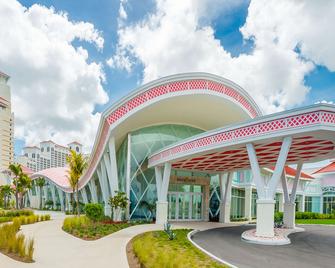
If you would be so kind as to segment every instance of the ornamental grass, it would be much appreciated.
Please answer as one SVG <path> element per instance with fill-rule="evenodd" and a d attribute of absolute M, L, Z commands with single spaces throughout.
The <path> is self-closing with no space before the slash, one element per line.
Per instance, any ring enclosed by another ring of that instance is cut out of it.
<path fill-rule="evenodd" d="M 12 223 L 6 224 L 0 226 L 0 251 L 5 254 L 15 259 L 26 262 L 33 262 L 34 244 L 34 239 L 26 239 L 24 234 L 17 234 L 21 226 L 20 219 L 14 218 Z"/>

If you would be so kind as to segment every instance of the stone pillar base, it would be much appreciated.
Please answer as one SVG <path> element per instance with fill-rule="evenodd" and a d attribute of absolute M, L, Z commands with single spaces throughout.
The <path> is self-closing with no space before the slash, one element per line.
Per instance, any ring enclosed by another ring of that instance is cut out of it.
<path fill-rule="evenodd" d="M 284 207 L 283 222 L 285 227 L 287 228 L 291 228 L 291 229 L 295 228 L 295 210 L 296 204 L 294 203 L 284 203 Z"/>
<path fill-rule="evenodd" d="M 156 224 L 165 224 L 167 222 L 168 218 L 168 202 L 161 201 L 157 201 L 156 204 Z"/>
<path fill-rule="evenodd" d="M 219 222 L 224 223 L 229 223 L 230 221 L 230 203 L 225 204 L 222 202 L 220 202 L 220 209 Z"/>
<path fill-rule="evenodd" d="M 261 199 L 257 200 L 257 217 L 256 232 L 256 236 L 265 237 L 274 237 L 274 213 L 275 201 L 273 200 L 259 200 Z"/>

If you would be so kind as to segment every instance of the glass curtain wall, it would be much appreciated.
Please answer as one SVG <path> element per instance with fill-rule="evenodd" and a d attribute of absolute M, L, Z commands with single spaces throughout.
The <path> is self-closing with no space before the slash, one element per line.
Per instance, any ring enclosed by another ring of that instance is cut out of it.
<path fill-rule="evenodd" d="M 130 193 L 130 218 L 142 218 L 149 219 L 154 217 L 154 213 L 153 208 L 157 199 L 155 176 L 154 168 L 148 168 L 148 156 L 152 153 L 168 145 L 203 132 L 202 130 L 187 126 L 170 124 L 168 125 L 161 125 L 148 127 L 132 132 L 130 137 L 131 141 L 130 178 L 131 182 Z M 117 151 L 117 160 L 119 180 L 120 189 L 124 191 L 126 182 L 127 156 L 127 149 L 128 140 L 127 136 Z"/>
<path fill-rule="evenodd" d="M 245 193 L 244 189 L 232 188 L 231 211 L 231 219 L 237 219 L 245 217 Z"/>

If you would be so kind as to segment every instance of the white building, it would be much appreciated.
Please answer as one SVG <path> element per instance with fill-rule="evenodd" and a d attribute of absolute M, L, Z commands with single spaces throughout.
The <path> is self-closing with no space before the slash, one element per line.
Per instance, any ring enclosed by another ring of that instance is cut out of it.
<path fill-rule="evenodd" d="M 78 153 L 82 153 L 82 145 L 78 142 L 73 142 L 69 143 L 67 147 L 57 144 L 50 140 L 46 141 L 42 141 L 39 146 L 28 146 L 23 148 L 23 154 L 17 158 L 17 162 L 24 166 L 28 167 L 35 172 L 41 170 L 49 168 L 58 167 L 62 167 L 66 166 L 66 158 L 69 154 L 70 150 L 74 150 Z"/>
<path fill-rule="evenodd" d="M 14 156 L 13 143 L 14 129 L 13 114 L 11 111 L 11 95 L 10 88 L 7 83 L 9 79 L 9 76 L 1 72 L 0 73 L 0 171 L 8 168 L 9 164 L 13 162 Z"/>

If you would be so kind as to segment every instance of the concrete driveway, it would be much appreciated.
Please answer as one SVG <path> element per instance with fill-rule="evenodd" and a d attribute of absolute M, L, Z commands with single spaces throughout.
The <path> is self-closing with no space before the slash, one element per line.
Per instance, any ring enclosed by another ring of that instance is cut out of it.
<path fill-rule="evenodd" d="M 283 246 L 268 246 L 251 244 L 241 241 L 241 234 L 246 230 L 255 228 L 255 226 L 245 226 L 225 227 L 212 229 L 196 233 L 193 238 L 193 241 L 216 256 L 240 268 L 261 268 L 266 267 L 277 268 L 281 268 L 285 267 L 290 268 L 335 267 L 335 226 L 300 225 L 306 230 L 305 232 L 290 234 L 291 244 Z"/>

